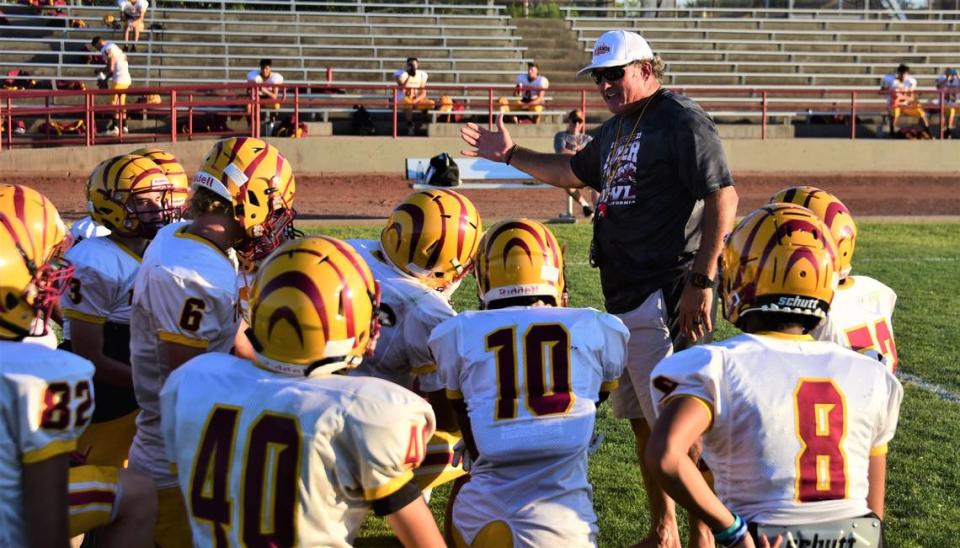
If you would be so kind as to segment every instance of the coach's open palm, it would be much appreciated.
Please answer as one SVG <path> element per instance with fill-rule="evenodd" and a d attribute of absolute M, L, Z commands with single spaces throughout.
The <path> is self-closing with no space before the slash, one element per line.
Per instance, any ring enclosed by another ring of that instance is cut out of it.
<path fill-rule="evenodd" d="M 502 112 L 497 119 L 497 126 L 498 132 L 494 132 L 479 126 L 474 123 L 469 123 L 461 128 L 461 138 L 469 145 L 475 150 L 464 150 L 460 152 L 466 157 L 480 157 L 499 162 L 505 162 L 507 153 L 513 146 L 513 141 L 503 122 Z"/>

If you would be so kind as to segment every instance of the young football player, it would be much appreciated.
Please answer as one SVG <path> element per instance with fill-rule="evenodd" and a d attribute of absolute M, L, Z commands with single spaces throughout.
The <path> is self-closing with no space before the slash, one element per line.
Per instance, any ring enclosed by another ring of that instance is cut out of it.
<path fill-rule="evenodd" d="M 651 391 L 660 411 L 646 454 L 647 464 L 670 495 L 711 527 L 721 546 L 755 546 L 751 532 L 765 545 L 771 539 L 786 540 L 794 545 L 853 546 L 856 534 L 868 546 L 880 546 L 884 500 L 887 445 L 895 433 L 903 387 L 879 362 L 831 342 L 813 340 L 809 333 L 825 318 L 839 278 L 836 268 L 837 247 L 825 225 L 807 209 L 791 204 L 769 204 L 745 216 L 728 239 L 721 257 L 722 274 L 719 289 L 726 319 L 746 333 L 722 342 L 689 349 L 661 361 L 654 370 Z M 687 455 L 687 450 L 702 435 L 704 459 L 713 472 L 715 495 Z"/>
<path fill-rule="evenodd" d="M 473 461 L 469 480 L 458 493 L 453 510 L 454 540 L 457 546 L 488 547 L 513 546 L 596 546 L 598 529 L 587 472 L 588 451 L 594 429 L 596 406 L 615 385 L 623 370 L 629 332 L 617 317 L 588 308 L 565 308 L 562 250 L 551 232 L 540 222 L 522 219 L 500 222 L 489 229 L 480 242 L 476 275 L 482 311 L 464 312 L 435 328 L 428 342 L 460 425 L 468 454 Z"/>
<path fill-rule="evenodd" d="M 104 546 L 150 546 L 155 507 L 151 486 L 132 474 L 105 467 L 83 466 L 70 468 L 70 454 L 94 413 L 93 364 L 78 356 L 41 345 L 21 343 L 38 320 L 44 331 L 54 304 L 66 288 L 74 267 L 62 255 L 70 239 L 55 207 L 40 192 L 20 185 L 0 185 L 0 370 L 0 384 L 4 395 L 0 400 L 4 420 L 0 422 L 0 523 L 0 546 L 66 546 L 70 537 L 113 522 L 104 529 L 100 538 Z"/>
<path fill-rule="evenodd" d="M 367 264 L 348 244 L 331 238 L 313 237 L 286 242 L 260 266 L 251 298 L 251 327 L 247 333 L 258 354 L 254 362 L 216 351 L 192 359 L 170 375 L 161 394 L 163 431 L 170 462 L 176 464 L 184 500 L 188 500 L 195 546 L 350 546 L 369 508 L 385 518 L 405 546 L 443 546 L 443 541 L 411 472 L 423 460 L 425 443 L 434 432 L 434 416 L 428 403 L 413 393 L 385 380 L 334 374 L 357 365 L 375 343 L 378 329 L 378 286 Z"/>
<path fill-rule="evenodd" d="M 64 340 L 61 347 L 92 361 L 97 369 L 94 379 L 96 404 L 91 423 L 77 445 L 87 464 L 123 467 L 136 429 L 135 420 L 138 408 L 133 389 L 130 365 L 130 311 L 135 277 L 148 243 L 162 226 L 178 220 L 188 191 L 185 179 L 175 183 L 166 178 L 165 172 L 150 159 L 136 155 L 122 155 L 106 160 L 98 165 L 87 181 L 87 200 L 92 220 L 110 231 L 107 236 L 84 239 L 69 250 L 66 256 L 76 268 L 68 290 L 61 298 Z"/>
<path fill-rule="evenodd" d="M 390 214 L 379 240 L 347 240 L 367 262 L 381 287 L 381 334 L 374 354 L 350 371 L 350 375 L 378 377 L 413 390 L 415 378 L 419 389 L 433 405 L 438 424 L 438 436 L 430 441 L 425 463 L 415 471 L 423 488 L 428 489 L 462 475 L 462 468 L 450 466 L 453 446 L 461 439 L 427 344 L 432 329 L 455 314 L 448 301 L 464 277 L 473 269 L 474 259 L 482 232 L 480 215 L 470 200 L 461 194 L 446 189 L 431 189 L 410 194 Z"/>
<path fill-rule="evenodd" d="M 801 186 L 784 189 L 771 197 L 771 202 L 793 203 L 810 209 L 829 229 L 837 246 L 837 266 L 840 277 L 840 282 L 825 320 L 811 332 L 816 340 L 829 340 L 862 353 L 879 356 L 892 373 L 896 373 L 898 358 L 892 327 L 892 318 L 897 296 L 891 288 L 870 277 L 851 274 L 853 257 L 857 235 L 857 227 L 847 207 L 834 195 L 814 187 Z"/>
<path fill-rule="evenodd" d="M 185 509 L 177 484 L 177 477 L 169 468 L 160 427 L 159 392 L 169 374 L 188 359 L 206 352 L 229 352 L 234 343 L 240 319 L 238 300 L 238 256 L 257 261 L 277 247 L 292 228 L 295 183 L 291 167 L 275 147 L 255 138 L 229 138 L 215 143 L 192 180 L 189 207 L 190 222 L 170 225 L 159 231 L 147 249 L 135 281 L 131 317 L 131 360 L 136 398 L 141 408 L 129 459 L 130 468 L 150 472 L 158 489 L 159 505 L 156 540 L 159 547 L 190 545 L 190 532 Z"/>

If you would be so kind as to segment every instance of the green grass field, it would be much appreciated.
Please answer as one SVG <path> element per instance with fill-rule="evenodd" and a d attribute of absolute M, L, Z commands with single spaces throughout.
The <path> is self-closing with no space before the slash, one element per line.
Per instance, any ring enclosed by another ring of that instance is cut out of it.
<path fill-rule="evenodd" d="M 893 288 L 899 296 L 893 323 L 902 371 L 955 394 L 960 394 L 960 336 L 956 322 L 960 316 L 960 223 L 912 223 L 862 222 L 854 264 L 854 273 L 875 277 Z M 906 392 L 898 431 L 889 455 L 886 505 L 889 547 L 943 547 L 960 545 L 960 468 L 956 452 L 960 445 L 960 403 L 947 401 L 918 384 L 905 381 Z M 613 419 L 606 404 L 598 412 L 598 426 L 607 439 L 589 465 L 600 529 L 601 546 L 627 546 L 641 539 L 649 523 L 640 475 L 634 455 L 632 437 L 626 422 Z M 572 306 L 603 307 L 597 271 L 588 267 L 586 253 L 592 229 L 584 225 L 553 225 L 554 233 L 566 246 L 567 273 Z M 356 544 L 362 546 L 393 545 L 392 535 L 382 520 L 369 518 Z M 379 230 L 373 227 L 326 227 L 307 231 L 343 238 L 376 238 Z M 476 308 L 474 284 L 469 278 L 453 299 L 458 309 Z M 440 521 L 448 490 L 438 489 L 431 504 Z M 718 332 L 719 339 L 731 336 L 737 331 L 721 320 Z"/>

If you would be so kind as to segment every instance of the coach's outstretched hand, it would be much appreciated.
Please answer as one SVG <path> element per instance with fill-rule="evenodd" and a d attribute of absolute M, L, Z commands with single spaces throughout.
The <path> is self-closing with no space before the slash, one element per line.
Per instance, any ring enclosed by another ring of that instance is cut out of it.
<path fill-rule="evenodd" d="M 497 126 L 498 132 L 494 132 L 479 126 L 474 123 L 469 123 L 461 128 L 461 138 L 474 149 L 460 151 L 465 157 L 480 157 L 499 162 L 505 162 L 507 153 L 514 145 L 511 137 L 504 124 L 504 116 L 502 112 L 497 118 Z"/>

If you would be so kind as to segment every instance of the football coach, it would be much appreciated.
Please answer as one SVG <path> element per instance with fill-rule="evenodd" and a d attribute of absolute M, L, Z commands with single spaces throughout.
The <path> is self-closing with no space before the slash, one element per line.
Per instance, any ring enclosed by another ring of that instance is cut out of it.
<path fill-rule="evenodd" d="M 651 530 L 644 544 L 680 547 L 674 504 L 646 471 L 643 457 L 656 412 L 650 393 L 650 373 L 660 360 L 699 341 L 710 340 L 713 326 L 717 264 L 726 234 L 732 230 L 738 199 L 715 124 L 695 101 L 661 87 L 665 64 L 639 34 L 616 29 L 602 34 L 595 43 L 591 63 L 577 73 L 590 75 L 613 117 L 602 125 L 596 138 L 574 156 L 537 152 L 515 145 L 500 116 L 497 133 L 471 123 L 461 128 L 461 137 L 471 148 L 462 154 L 503 162 L 562 189 L 589 187 L 599 192 L 589 261 L 599 269 L 606 310 L 619 316 L 631 332 L 626 368 L 612 402 L 615 416 L 631 420 L 652 516 Z M 691 528 L 690 545 L 713 541 L 702 525 Z"/>

